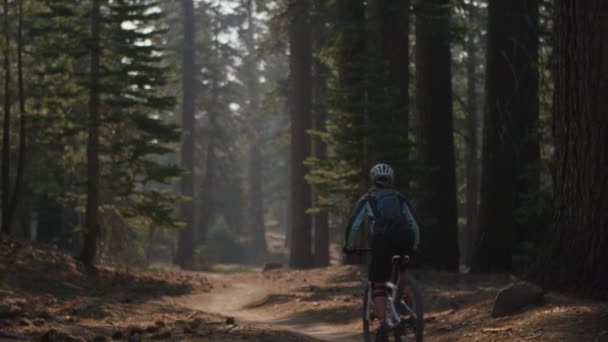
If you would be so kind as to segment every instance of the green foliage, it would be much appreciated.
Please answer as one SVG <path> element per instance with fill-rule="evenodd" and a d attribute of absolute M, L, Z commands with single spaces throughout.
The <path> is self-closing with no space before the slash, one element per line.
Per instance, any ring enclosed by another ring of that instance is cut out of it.
<path fill-rule="evenodd" d="M 326 159 L 309 158 L 307 164 L 311 170 L 307 178 L 310 184 L 316 187 L 318 195 L 318 210 L 331 211 L 342 215 L 348 213 L 353 203 L 369 186 L 368 171 L 375 163 L 388 163 L 396 170 L 396 186 L 403 191 L 407 189 L 414 170 L 410 162 L 409 153 L 410 145 L 407 122 L 408 108 L 403 108 L 399 101 L 399 92 L 398 85 L 391 81 L 385 58 L 379 52 L 365 27 L 370 25 L 362 15 L 358 23 L 352 22 L 342 25 L 335 25 L 332 32 L 326 32 L 321 51 L 317 51 L 319 62 L 315 77 L 327 83 L 329 90 L 327 105 L 328 115 L 325 132 L 310 132 L 322 139 L 329 147 Z M 335 11 L 335 7 L 327 7 L 326 11 Z M 402 68 L 409 68 L 404 62 Z"/>
<path fill-rule="evenodd" d="M 239 243 L 238 237 L 230 228 L 223 219 L 219 218 L 214 224 L 207 235 L 207 241 L 205 249 L 205 260 L 214 262 L 233 263 L 241 262 L 243 260 L 243 256 L 240 252 L 242 249 Z"/>
<path fill-rule="evenodd" d="M 182 172 L 175 162 L 173 155 L 182 138 L 182 132 L 174 122 L 173 111 L 177 104 L 174 97 L 165 94 L 176 78 L 161 46 L 167 32 L 158 24 L 164 15 L 159 9 L 160 2 L 149 0 L 102 1 L 102 17 L 101 38 L 103 45 L 101 60 L 101 116 L 99 124 L 101 133 L 102 219 L 108 239 L 128 239 L 139 244 L 143 240 L 130 230 L 136 229 L 177 228 L 182 224 L 174 215 L 174 205 L 184 199 L 171 192 L 171 184 Z M 26 201 L 32 205 L 32 210 L 42 212 L 49 202 L 59 203 L 77 216 L 84 213 L 86 173 L 86 151 L 89 87 L 90 2 L 72 0 L 25 0 L 25 47 L 24 62 L 28 127 L 28 140 L 26 176 Z M 59 230 L 80 233 L 80 229 L 66 225 Z M 116 229 L 122 229 L 124 234 L 117 234 Z M 108 247 L 116 241 L 106 241 Z"/>

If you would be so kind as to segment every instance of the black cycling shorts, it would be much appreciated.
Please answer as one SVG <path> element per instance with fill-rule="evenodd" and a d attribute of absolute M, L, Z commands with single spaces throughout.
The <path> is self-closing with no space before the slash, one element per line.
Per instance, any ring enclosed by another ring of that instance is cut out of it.
<path fill-rule="evenodd" d="M 403 255 L 411 253 L 414 242 L 414 232 L 408 229 L 406 230 L 393 230 L 380 234 L 374 235 L 372 242 L 372 255 L 368 273 L 370 282 L 385 282 L 390 279 L 392 268 L 392 257 L 395 255 Z"/>

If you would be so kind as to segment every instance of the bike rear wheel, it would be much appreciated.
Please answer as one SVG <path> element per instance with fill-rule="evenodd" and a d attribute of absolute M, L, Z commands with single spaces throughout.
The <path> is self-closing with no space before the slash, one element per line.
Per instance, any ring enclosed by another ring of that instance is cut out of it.
<path fill-rule="evenodd" d="M 405 304 L 409 307 L 412 312 L 406 311 L 401 313 L 405 318 L 404 324 L 400 328 L 400 333 L 407 335 L 408 329 L 412 331 L 415 342 L 422 342 L 424 333 L 424 314 L 422 296 L 420 289 L 414 277 L 410 275 L 408 275 L 398 283 L 396 298 L 402 298 L 404 291 L 408 290 L 410 292 L 409 297 Z"/>
<path fill-rule="evenodd" d="M 362 312 L 363 324 L 363 334 L 365 342 L 389 342 L 389 337 L 387 336 L 383 338 L 379 336 L 376 331 L 372 330 L 373 304 L 372 300 L 371 293 L 370 285 L 368 284 L 365 289 L 363 299 L 363 308 Z M 402 327 L 396 327 L 392 329 L 389 335 L 394 336 L 393 342 L 402 342 Z"/>

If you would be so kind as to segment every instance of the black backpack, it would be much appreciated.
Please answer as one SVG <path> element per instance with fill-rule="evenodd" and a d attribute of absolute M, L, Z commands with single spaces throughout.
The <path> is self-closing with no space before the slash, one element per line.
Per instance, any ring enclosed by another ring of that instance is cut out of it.
<path fill-rule="evenodd" d="M 395 230 L 403 230 L 407 229 L 407 225 L 403 211 L 403 201 L 398 192 L 392 189 L 377 189 L 370 199 L 370 204 L 376 218 L 374 226 L 374 234 L 380 234 Z"/>

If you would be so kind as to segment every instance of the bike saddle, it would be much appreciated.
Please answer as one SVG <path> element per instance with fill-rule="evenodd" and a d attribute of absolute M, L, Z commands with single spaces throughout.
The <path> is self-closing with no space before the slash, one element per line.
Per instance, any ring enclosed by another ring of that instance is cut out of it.
<path fill-rule="evenodd" d="M 392 258 L 392 264 L 402 265 L 404 264 L 408 264 L 410 261 L 410 256 L 408 255 L 394 255 Z"/>

